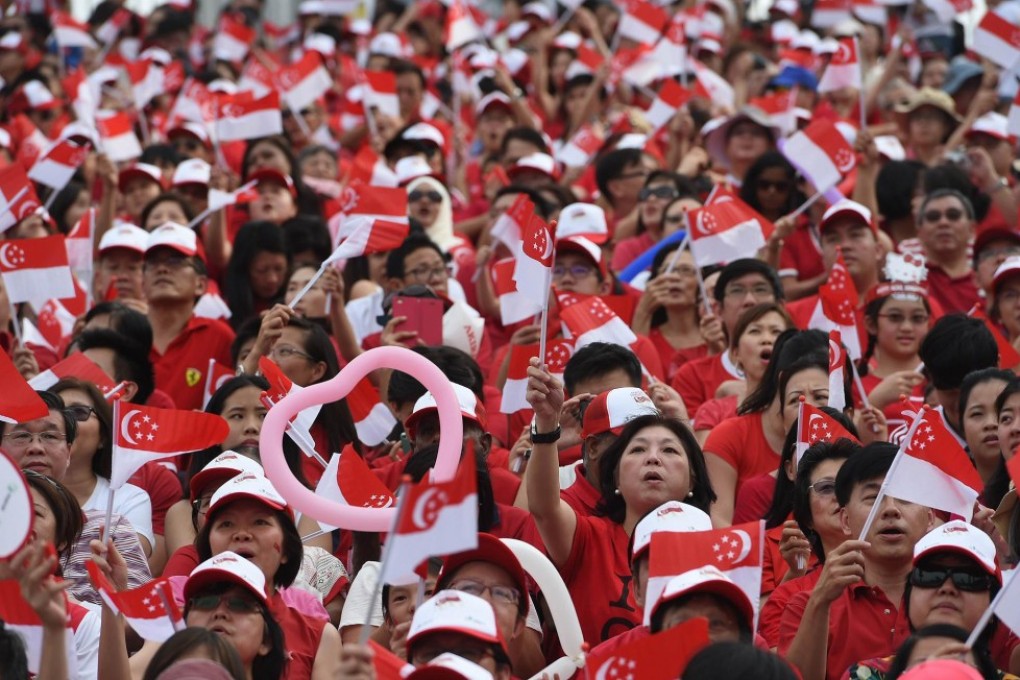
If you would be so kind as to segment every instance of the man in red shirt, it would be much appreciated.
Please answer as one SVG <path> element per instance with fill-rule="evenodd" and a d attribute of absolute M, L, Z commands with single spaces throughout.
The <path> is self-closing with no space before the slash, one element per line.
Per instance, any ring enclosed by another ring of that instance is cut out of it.
<path fill-rule="evenodd" d="M 914 545 L 934 526 L 934 515 L 930 508 L 884 496 L 878 513 L 865 541 L 858 539 L 898 449 L 892 443 L 878 442 L 866 446 L 847 460 L 837 475 L 836 490 L 844 532 L 849 538 L 829 554 L 814 590 L 799 593 L 792 598 L 781 619 L 778 652 L 798 668 L 805 679 L 837 680 L 849 667 L 862 659 L 892 654 L 910 634 L 903 598 L 907 578 L 912 566 Z"/>
<path fill-rule="evenodd" d="M 230 346 L 234 338 L 234 332 L 221 321 L 197 317 L 194 313 L 196 302 L 205 291 L 207 282 L 205 264 L 197 255 L 196 232 L 181 225 L 167 223 L 153 230 L 147 242 L 143 266 L 143 290 L 148 306 L 148 315 L 153 331 L 153 341 L 150 356 L 154 367 L 156 387 L 169 394 L 178 409 L 202 409 L 204 378 L 211 358 L 223 365 L 231 365 Z"/>
<path fill-rule="evenodd" d="M 928 272 L 927 282 L 932 298 L 940 304 L 945 313 L 961 312 L 966 313 L 980 300 L 968 247 L 975 234 L 975 216 L 972 204 L 964 195 L 954 189 L 938 189 L 925 196 L 918 213 L 917 233 L 924 250 Z"/>

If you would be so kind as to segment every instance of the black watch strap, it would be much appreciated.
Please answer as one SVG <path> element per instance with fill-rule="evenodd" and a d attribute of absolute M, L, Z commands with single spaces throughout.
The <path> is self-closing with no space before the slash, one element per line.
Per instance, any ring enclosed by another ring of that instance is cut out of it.
<path fill-rule="evenodd" d="M 531 433 L 531 440 L 533 444 L 548 444 L 557 442 L 561 435 L 561 429 L 558 425 L 554 431 L 547 433 L 538 433 L 533 426 Z"/>

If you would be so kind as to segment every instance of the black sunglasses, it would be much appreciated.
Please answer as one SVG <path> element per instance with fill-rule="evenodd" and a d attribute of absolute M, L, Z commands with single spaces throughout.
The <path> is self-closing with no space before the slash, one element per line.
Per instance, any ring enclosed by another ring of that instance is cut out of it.
<path fill-rule="evenodd" d="M 85 405 L 73 405 L 66 407 L 66 411 L 78 422 L 87 422 L 91 416 L 95 412 L 95 408 Z"/>
<path fill-rule="evenodd" d="M 670 199 L 674 198 L 679 194 L 675 187 L 667 185 L 652 187 L 646 187 L 641 189 L 638 196 L 639 201 L 645 201 L 652 197 L 663 199 Z"/>
<path fill-rule="evenodd" d="M 434 203 L 438 203 L 442 202 L 442 197 L 440 193 L 436 191 L 427 191 L 413 190 L 408 195 L 409 202 L 415 202 L 424 198 L 425 198 Z"/>
<path fill-rule="evenodd" d="M 253 613 L 259 611 L 259 607 L 257 602 L 251 598 L 240 596 L 229 596 L 223 594 L 219 595 L 205 595 L 196 597 L 191 599 L 189 608 L 199 611 L 212 611 L 218 608 L 222 601 L 226 602 L 228 610 L 234 613 L 243 614 Z"/>
<path fill-rule="evenodd" d="M 952 580 L 954 587 L 961 591 L 972 592 L 981 592 L 990 590 L 993 583 L 993 577 L 983 571 L 961 570 L 954 568 L 931 568 L 915 567 L 910 574 L 910 582 L 914 587 L 932 589 L 940 587 L 948 577 Z"/>

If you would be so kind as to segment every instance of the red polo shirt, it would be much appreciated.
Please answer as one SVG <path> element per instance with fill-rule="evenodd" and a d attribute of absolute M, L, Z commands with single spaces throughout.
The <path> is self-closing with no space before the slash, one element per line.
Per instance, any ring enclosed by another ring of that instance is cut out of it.
<path fill-rule="evenodd" d="M 952 278 L 943 270 L 939 267 L 929 264 L 927 268 L 927 283 L 931 296 L 940 306 L 945 314 L 958 312 L 966 314 L 973 306 L 981 300 L 974 278 L 973 271 L 956 278 Z"/>
<path fill-rule="evenodd" d="M 225 366 L 231 365 L 230 346 L 235 336 L 233 330 L 221 321 L 192 316 L 185 327 L 171 342 L 162 356 L 154 347 L 149 352 L 154 368 L 156 387 L 165 392 L 172 398 L 177 408 L 183 410 L 201 410 L 206 376 L 210 358 Z"/>
<path fill-rule="evenodd" d="M 789 601 L 797 594 L 805 591 L 810 592 L 816 584 L 821 574 L 821 567 L 811 569 L 803 576 L 779 584 L 768 598 L 760 611 L 758 626 L 758 632 L 766 641 L 769 649 L 778 647 L 780 625 L 782 616 Z"/>
<path fill-rule="evenodd" d="M 585 467 L 582 463 L 576 466 L 577 475 L 575 480 L 568 488 L 561 491 L 561 499 L 569 505 L 580 516 L 594 516 L 598 504 L 602 498 L 598 489 L 591 485 L 585 476 Z"/>
<path fill-rule="evenodd" d="M 849 667 L 864 659 L 893 654 L 911 633 L 904 606 L 892 603 L 880 588 L 861 583 L 845 590 L 830 606 L 826 672 L 826 680 L 838 680 Z M 785 656 L 796 634 L 812 591 L 804 591 L 792 597 L 782 616 L 780 623 L 778 653 Z"/>

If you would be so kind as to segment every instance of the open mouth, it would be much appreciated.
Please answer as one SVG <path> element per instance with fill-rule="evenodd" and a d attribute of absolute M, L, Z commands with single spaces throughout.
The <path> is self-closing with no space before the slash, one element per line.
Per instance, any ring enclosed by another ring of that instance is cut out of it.
<path fill-rule="evenodd" d="M 654 482 L 660 482 L 664 481 L 664 477 L 660 472 L 654 471 L 648 471 L 642 476 L 642 481 L 647 482 L 651 481 Z"/>
<path fill-rule="evenodd" d="M 772 354 L 772 348 L 765 348 L 760 353 L 760 357 L 763 362 L 769 362 L 771 358 Z"/>
<path fill-rule="evenodd" d="M 890 538 L 898 538 L 904 536 L 905 532 L 901 529 L 894 527 L 888 527 L 878 532 L 878 535 Z"/>
<path fill-rule="evenodd" d="M 213 625 L 208 627 L 209 631 L 222 635 L 230 635 L 226 628 L 222 625 L 218 624 Z"/>
<path fill-rule="evenodd" d="M 253 559 L 255 556 L 255 552 L 250 548 L 242 547 L 233 550 L 236 554 L 249 560 Z"/>

